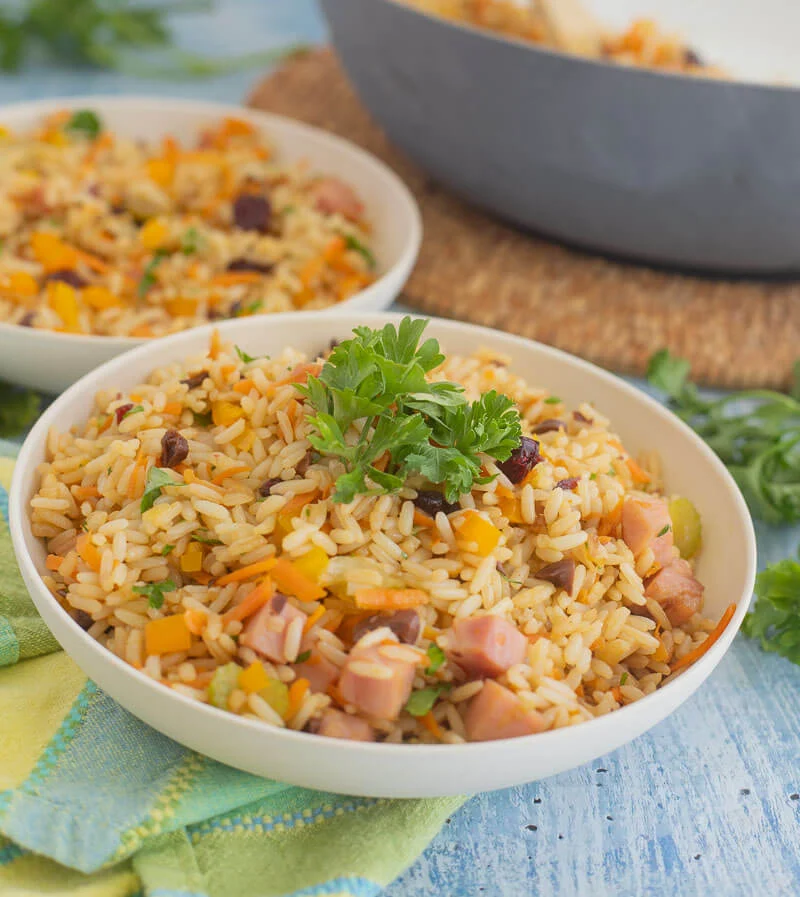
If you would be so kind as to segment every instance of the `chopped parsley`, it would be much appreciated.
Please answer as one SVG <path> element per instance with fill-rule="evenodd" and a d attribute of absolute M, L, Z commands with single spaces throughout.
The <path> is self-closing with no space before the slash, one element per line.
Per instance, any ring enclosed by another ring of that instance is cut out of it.
<path fill-rule="evenodd" d="M 200 234 L 196 227 L 192 226 L 185 231 L 181 238 L 180 245 L 181 252 L 185 255 L 192 255 L 199 251 L 201 245 L 202 239 Z"/>
<path fill-rule="evenodd" d="M 303 663 L 309 660 L 311 656 L 311 650 L 306 650 L 297 655 L 295 662 L 298 663 Z"/>
<path fill-rule="evenodd" d="M 150 509 L 160 495 L 164 486 L 177 485 L 181 483 L 172 476 L 172 471 L 160 468 L 154 466 L 149 469 L 145 485 L 145 489 L 141 500 L 140 509 L 142 513 Z"/>
<path fill-rule="evenodd" d="M 41 403 L 40 397 L 31 390 L 18 388 L 0 381 L 0 437 L 14 437 L 20 435 L 30 425 L 35 421 L 39 414 Z"/>
<path fill-rule="evenodd" d="M 670 531 L 671 527 L 668 523 L 657 533 L 657 538 L 662 536 L 666 534 Z"/>
<path fill-rule="evenodd" d="M 167 544 L 163 546 L 163 547 L 160 553 L 162 556 L 166 556 L 170 554 L 174 550 L 175 546 L 174 544 Z"/>
<path fill-rule="evenodd" d="M 220 540 L 207 535 L 201 532 L 195 532 L 191 534 L 191 540 L 196 542 L 213 546 L 221 545 L 224 544 Z"/>
<path fill-rule="evenodd" d="M 629 675 L 627 671 L 623 672 L 620 678 L 619 683 L 620 686 L 624 686 L 627 681 Z"/>
<path fill-rule="evenodd" d="M 125 419 L 129 416 L 133 414 L 139 413 L 144 411 L 144 407 L 140 404 L 136 404 L 138 405 L 133 405 L 129 408 L 122 414 L 120 418 L 120 422 Z"/>
<path fill-rule="evenodd" d="M 260 359 L 267 359 L 270 357 L 268 355 L 260 356 L 252 356 L 243 350 L 237 345 L 233 346 L 239 358 L 243 364 L 248 364 Z"/>
<path fill-rule="evenodd" d="M 356 237 L 351 234 L 343 234 L 347 249 L 354 250 L 362 256 L 366 262 L 369 269 L 372 270 L 376 267 L 376 260 L 374 255 L 370 249 L 366 246 Z"/>
<path fill-rule="evenodd" d="M 429 666 L 425 669 L 425 675 L 432 675 L 437 672 L 445 661 L 446 657 L 444 651 L 436 644 L 432 642 L 428 647 L 427 654 L 430 662 Z"/>
<path fill-rule="evenodd" d="M 430 712 L 439 696 L 444 692 L 451 688 L 450 683 L 443 683 L 439 685 L 427 687 L 412 693 L 405 706 L 406 711 L 413 716 L 418 717 L 424 716 Z"/>
<path fill-rule="evenodd" d="M 133 587 L 133 592 L 148 597 L 150 608 L 159 609 L 163 606 L 165 593 L 174 591 L 177 587 L 172 580 L 168 579 L 158 583 L 150 583 L 145 585 Z"/>
<path fill-rule="evenodd" d="M 550 396 L 544 400 L 544 404 L 560 404 L 563 400 L 559 397 L 555 396 Z"/>
<path fill-rule="evenodd" d="M 198 427 L 208 427 L 212 425 L 213 419 L 211 411 L 202 413 L 198 412 L 193 412 L 193 424 Z"/>
<path fill-rule="evenodd" d="M 379 330 L 356 326 L 353 337 L 334 347 L 318 378 L 310 375 L 306 385 L 296 385 L 315 414 L 308 419 L 314 430 L 307 438 L 320 454 L 339 459 L 347 471 L 337 478 L 333 501 L 347 503 L 359 494 L 393 493 L 401 488 L 410 474 L 418 473 L 434 484 L 442 484 L 447 501 L 454 502 L 481 480 L 482 453 L 504 462 L 521 443 L 520 417 L 510 398 L 491 390 L 470 404 L 461 386 L 447 381 L 428 382 L 425 375 L 445 361 L 435 338 L 419 343 L 427 321 L 406 317 L 397 328 L 392 323 Z M 346 435 L 352 425 L 360 433 L 356 441 Z M 386 454 L 389 461 L 377 467 Z"/>
<path fill-rule="evenodd" d="M 146 267 L 137 287 L 137 296 L 140 301 L 144 299 L 150 290 L 156 283 L 156 277 L 155 273 L 157 268 L 168 254 L 164 249 L 158 249 L 153 255 Z"/>
<path fill-rule="evenodd" d="M 94 111 L 87 109 L 82 109 L 74 112 L 65 125 L 64 130 L 71 133 L 80 135 L 92 140 L 96 139 L 102 130 L 102 124 L 100 118 Z"/>

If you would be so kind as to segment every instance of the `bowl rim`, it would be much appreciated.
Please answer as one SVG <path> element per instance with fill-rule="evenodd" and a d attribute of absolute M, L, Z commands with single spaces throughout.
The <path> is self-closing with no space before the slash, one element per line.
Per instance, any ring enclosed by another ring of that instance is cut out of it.
<path fill-rule="evenodd" d="M 717 641 L 696 661 L 679 676 L 638 701 L 576 725 L 525 736 L 459 744 L 396 744 L 343 741 L 343 748 L 353 753 L 397 759 L 412 756 L 424 760 L 432 750 L 438 759 L 450 752 L 454 760 L 466 753 L 492 755 L 509 746 L 535 743 L 557 751 L 560 743 L 572 741 L 575 732 L 600 733 L 616 725 L 615 720 L 633 719 L 635 714 L 680 691 L 688 676 L 695 686 L 677 701 L 676 707 L 707 679 L 731 646 L 749 606 L 756 574 L 756 541 L 753 521 L 738 485 L 718 457 L 688 425 L 646 393 L 613 374 L 577 356 L 523 337 L 460 321 L 432 317 L 427 319 L 446 332 L 471 331 L 490 341 L 499 335 L 523 352 L 534 351 L 541 358 L 560 359 L 578 367 L 580 371 L 620 391 L 629 400 L 647 405 L 685 437 L 721 478 L 737 507 L 746 542 L 746 578 L 733 616 Z M 280 739 L 287 749 L 294 743 L 309 744 L 317 735 L 283 728 L 273 727 L 194 700 L 161 685 L 108 650 L 79 627 L 45 587 L 40 572 L 26 548 L 24 526 L 27 521 L 27 501 L 23 491 L 28 479 L 32 484 L 36 466 L 32 458 L 40 445 L 44 445 L 51 420 L 59 409 L 77 399 L 91 396 L 99 379 L 107 382 L 130 363 L 153 354 L 164 348 L 163 340 L 179 341 L 209 337 L 216 328 L 224 333 L 242 326 L 241 320 L 194 328 L 146 344 L 107 361 L 69 387 L 43 413 L 19 449 L 9 494 L 9 528 L 17 562 L 35 584 L 39 599 L 50 604 L 54 612 L 75 627 L 75 634 L 87 649 L 102 661 L 137 682 L 158 700 L 173 701 L 206 717 L 209 722 L 227 720 L 233 734 L 239 728 L 256 736 Z M 400 322 L 406 315 L 397 311 L 327 315 L 332 322 L 347 320 L 347 326 L 365 325 L 374 326 Z M 284 313 L 281 320 L 287 331 L 295 324 L 302 325 L 305 312 Z"/>
<path fill-rule="evenodd" d="M 57 109 L 76 109 L 94 105 L 130 107 L 132 111 L 141 106 L 169 110 L 177 107 L 200 116 L 237 116 L 260 123 L 268 137 L 273 125 L 278 129 L 325 140 L 354 156 L 362 170 L 371 168 L 394 191 L 393 205 L 404 204 L 410 226 L 403 238 L 403 247 L 397 259 L 371 284 L 334 306 L 309 311 L 326 312 L 339 308 L 348 309 L 351 302 L 367 300 L 385 286 L 387 280 L 406 267 L 412 268 L 419 254 L 423 235 L 422 216 L 417 202 L 407 185 L 392 168 L 375 155 L 357 144 L 332 132 L 288 116 L 248 106 L 210 100 L 142 94 L 79 94 L 44 98 L 0 105 L 0 125 L 11 115 L 46 114 Z M 0 320 L 0 334 L 24 333 L 26 337 L 48 342 L 69 342 L 72 347 L 91 347 L 99 345 L 110 348 L 129 349 L 166 337 L 147 338 L 116 335 L 65 333 L 43 328 L 28 328 Z M 308 313 L 295 309 L 289 312 L 272 312 L 265 315 L 293 313 Z M 209 325 L 201 324 L 175 332 L 179 333 Z"/>
<path fill-rule="evenodd" d="M 585 57 L 549 46 L 537 44 L 512 35 L 500 34 L 460 20 L 450 20 L 433 12 L 412 6 L 403 0 L 378 0 L 402 11 L 436 22 L 445 27 L 490 40 L 495 43 L 511 44 L 517 48 L 527 50 L 555 60 L 570 60 L 580 65 L 612 71 L 618 70 L 631 76 L 646 78 L 668 79 L 694 85 L 703 85 L 709 88 L 745 90 L 768 93 L 772 92 L 793 93 L 800 91 L 800 84 L 768 83 L 758 80 L 750 80 L 736 76 L 720 78 L 708 77 L 681 72 L 635 65 L 625 65 L 608 60 Z M 322 6 L 326 9 L 332 0 L 321 0 Z"/>

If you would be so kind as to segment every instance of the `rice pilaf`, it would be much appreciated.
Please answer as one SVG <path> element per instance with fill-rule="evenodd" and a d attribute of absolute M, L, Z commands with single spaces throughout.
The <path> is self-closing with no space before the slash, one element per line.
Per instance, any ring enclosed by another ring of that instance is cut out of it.
<path fill-rule="evenodd" d="M 100 391 L 92 418 L 67 433 L 51 431 L 31 511 L 33 532 L 48 544 L 46 584 L 75 621 L 116 655 L 182 695 L 278 726 L 365 741 L 453 743 L 534 733 L 587 721 L 647 696 L 700 654 L 722 625 L 701 616 L 702 587 L 679 552 L 693 556 L 700 547 L 700 519 L 686 498 L 666 500 L 655 455 L 633 460 L 597 409 L 585 403 L 569 411 L 560 398 L 527 383 L 509 369 L 510 360 L 485 350 L 471 357 L 431 358 L 428 383 L 463 386 L 466 401 L 476 403 L 493 390 L 513 400 L 516 449 L 493 457 L 483 452 L 472 487 L 454 500 L 447 487 L 411 471 L 398 487 L 368 479 L 366 489 L 343 501 L 346 463 L 319 449 L 322 427 L 314 386 L 335 381 L 333 363 L 288 348 L 275 358 L 253 358 L 215 335 L 208 354 L 160 368 L 131 392 Z M 343 457 L 372 433 L 361 419 L 344 433 Z M 376 481 L 396 470 L 394 448 L 374 462 Z M 356 338 L 335 349 L 343 366 Z"/>
<path fill-rule="evenodd" d="M 89 109 L 52 115 L 32 134 L 16 134 L 0 127 L 0 321 L 63 332 L 109 336 L 156 337 L 222 318 L 330 306 L 359 292 L 374 280 L 370 233 L 363 203 L 351 186 L 302 162 L 282 162 L 251 122 L 230 117 L 216 122 L 199 134 L 196 146 L 182 146 L 171 136 L 149 144 L 106 130 L 98 116 Z"/>

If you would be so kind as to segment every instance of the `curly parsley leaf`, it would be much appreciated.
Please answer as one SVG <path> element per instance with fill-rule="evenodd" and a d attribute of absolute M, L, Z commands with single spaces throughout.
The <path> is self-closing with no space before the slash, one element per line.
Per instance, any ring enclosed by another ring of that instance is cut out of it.
<path fill-rule="evenodd" d="M 446 657 L 445 653 L 437 644 L 432 642 L 428 647 L 427 651 L 427 655 L 430 662 L 428 667 L 424 670 L 426 675 L 432 675 L 438 671 L 445 661 Z"/>
<path fill-rule="evenodd" d="M 142 276 L 139 281 L 137 288 L 137 296 L 140 301 L 144 299 L 149 291 L 156 283 L 156 270 L 161 263 L 168 255 L 167 251 L 159 249 L 155 252 L 145 268 Z"/>
<path fill-rule="evenodd" d="M 791 559 L 786 559 L 768 567 L 757 576 L 755 587 L 756 601 L 751 611 L 743 621 L 742 630 L 745 635 L 759 640 L 763 650 L 779 654 L 800 665 L 800 563 Z"/>
<path fill-rule="evenodd" d="M 35 421 L 39 414 L 41 403 L 40 397 L 31 390 L 21 389 L 0 381 L 0 437 L 12 438 L 19 435 L 31 424 Z"/>
<path fill-rule="evenodd" d="M 150 583 L 140 586 L 133 586 L 133 592 L 147 597 L 151 608 L 159 609 L 163 606 L 165 593 L 174 591 L 177 587 L 172 580 L 168 579 L 161 582 L 155 583 Z"/>
<path fill-rule="evenodd" d="M 432 709 L 440 695 L 451 687 L 447 682 L 440 685 L 430 686 L 413 692 L 409 698 L 405 706 L 405 710 L 413 716 L 418 717 L 425 716 Z"/>
<path fill-rule="evenodd" d="M 89 109 L 76 110 L 68 120 L 63 130 L 75 134 L 79 134 L 89 139 L 96 139 L 102 131 L 102 124 L 98 114 Z"/>
<path fill-rule="evenodd" d="M 376 267 L 376 260 L 374 255 L 371 250 L 352 234 L 343 235 L 347 249 L 353 250 L 359 253 L 364 259 L 369 269 L 372 270 Z"/>
<path fill-rule="evenodd" d="M 142 513 L 152 508 L 156 500 L 160 496 L 162 489 L 166 486 L 179 485 L 180 481 L 176 480 L 172 475 L 170 470 L 155 467 L 151 467 L 147 475 L 144 492 L 141 499 L 140 508 Z"/>

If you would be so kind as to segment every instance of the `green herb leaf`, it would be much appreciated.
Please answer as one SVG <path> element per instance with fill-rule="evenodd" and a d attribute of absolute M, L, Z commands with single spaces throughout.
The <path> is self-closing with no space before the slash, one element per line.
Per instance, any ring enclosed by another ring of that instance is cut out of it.
<path fill-rule="evenodd" d="M 620 677 L 619 684 L 620 686 L 624 686 L 629 676 L 628 672 L 627 671 L 622 673 Z"/>
<path fill-rule="evenodd" d="M 376 266 L 376 260 L 374 255 L 371 250 L 352 234 L 345 234 L 343 235 L 347 249 L 353 250 L 359 253 L 365 260 L 369 269 L 373 271 Z"/>
<path fill-rule="evenodd" d="M 560 404 L 562 401 L 560 397 L 555 396 L 551 396 L 543 400 L 545 404 Z"/>
<path fill-rule="evenodd" d="M 175 583 L 168 579 L 161 582 L 155 583 L 150 583 L 140 586 L 134 586 L 132 591 L 137 594 L 140 594 L 148 597 L 150 608 L 159 609 L 163 606 L 165 593 L 174 591 L 176 587 Z"/>
<path fill-rule="evenodd" d="M 191 535 L 191 541 L 199 542 L 200 543 L 214 546 L 224 544 L 220 540 L 204 534 L 201 532 L 193 532 Z"/>
<path fill-rule="evenodd" d="M 174 544 L 165 544 L 160 552 L 162 556 L 166 556 L 170 554 L 174 550 L 175 546 Z"/>
<path fill-rule="evenodd" d="M 192 255 L 199 251 L 202 239 L 200 234 L 196 227 L 192 226 L 185 231 L 181 238 L 180 245 L 181 252 L 185 255 Z"/>
<path fill-rule="evenodd" d="M 151 467 L 148 472 L 145 488 L 141 501 L 140 508 L 142 513 L 150 509 L 153 505 L 165 486 L 179 485 L 180 481 L 175 479 L 170 470 L 156 467 Z"/>
<path fill-rule="evenodd" d="M 130 415 L 143 412 L 145 410 L 141 404 L 137 404 L 128 409 L 120 418 L 120 422 L 125 419 Z"/>
<path fill-rule="evenodd" d="M 670 531 L 671 527 L 668 523 L 657 533 L 657 538 L 662 536 L 666 534 Z"/>
<path fill-rule="evenodd" d="M 742 630 L 745 635 L 759 640 L 762 648 L 766 651 L 780 654 L 796 664 L 800 664 L 800 563 L 791 559 L 786 559 L 768 567 L 757 576 L 755 587 L 756 601 L 751 611 L 743 621 Z"/>
<path fill-rule="evenodd" d="M 409 698 L 405 706 L 405 710 L 413 716 L 418 717 L 425 716 L 433 707 L 436 701 L 441 694 L 451 688 L 450 683 L 444 683 L 427 687 L 413 692 Z"/>
<path fill-rule="evenodd" d="M 303 663 L 309 660 L 311 656 L 311 650 L 306 650 L 298 654 L 296 658 L 295 663 Z"/>
<path fill-rule="evenodd" d="M 425 670 L 425 675 L 432 675 L 437 672 L 442 665 L 446 661 L 446 656 L 444 652 L 437 644 L 432 642 L 428 647 L 427 651 L 427 655 L 430 661 L 429 665 Z"/>
<path fill-rule="evenodd" d="M 165 250 L 158 249 L 153 255 L 146 267 L 137 287 L 137 296 L 140 301 L 144 299 L 149 291 L 156 284 L 156 277 L 155 273 L 157 268 L 168 254 Z"/>
<path fill-rule="evenodd" d="M 197 412 L 193 412 L 193 425 L 200 428 L 211 427 L 213 420 L 211 411 L 203 413 Z"/>
<path fill-rule="evenodd" d="M 10 438 L 18 436 L 38 418 L 41 404 L 41 398 L 31 390 L 18 388 L 0 381 L 0 437 Z"/>
<path fill-rule="evenodd" d="M 75 111 L 64 127 L 67 132 L 78 134 L 93 140 L 97 138 L 102 130 L 102 124 L 100 118 L 94 111 L 87 109 L 83 109 Z"/>
<path fill-rule="evenodd" d="M 258 356 L 252 356 L 243 350 L 242 350 L 238 345 L 234 346 L 234 347 L 237 354 L 243 364 L 248 364 L 260 359 L 267 359 L 270 357 L 268 355 Z"/>

